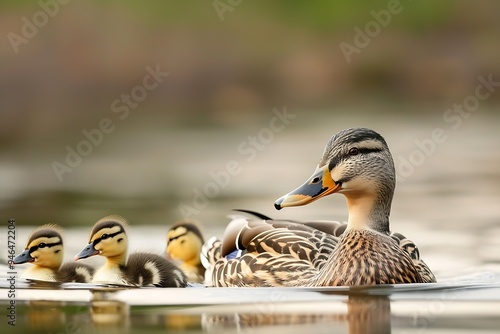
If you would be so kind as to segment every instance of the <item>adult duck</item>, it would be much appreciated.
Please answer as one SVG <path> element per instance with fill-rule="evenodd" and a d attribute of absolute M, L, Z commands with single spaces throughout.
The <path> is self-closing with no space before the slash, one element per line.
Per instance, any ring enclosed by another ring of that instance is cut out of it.
<path fill-rule="evenodd" d="M 338 193 L 346 196 L 349 215 L 347 224 L 326 221 L 306 223 L 265 219 L 249 219 L 238 216 L 227 226 L 222 242 L 221 257 L 213 264 L 212 284 L 216 286 L 325 286 L 391 284 L 406 283 L 427 283 L 436 281 L 432 272 L 420 258 L 418 248 L 401 234 L 390 232 L 389 218 L 396 181 L 394 163 L 385 139 L 375 131 L 364 128 L 351 128 L 337 133 L 328 141 L 322 157 L 312 176 L 301 186 L 278 199 L 275 203 L 276 209 L 304 205 L 331 194 Z"/>

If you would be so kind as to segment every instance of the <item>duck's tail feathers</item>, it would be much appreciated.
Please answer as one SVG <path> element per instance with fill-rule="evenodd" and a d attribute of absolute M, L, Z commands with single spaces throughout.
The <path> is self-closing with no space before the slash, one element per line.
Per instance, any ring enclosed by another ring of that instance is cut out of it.
<path fill-rule="evenodd" d="M 252 211 L 253 210 L 239 209 L 233 209 L 233 211 L 245 213 L 255 217 L 262 220 L 273 220 L 273 219 L 265 215 L 258 212 Z"/>

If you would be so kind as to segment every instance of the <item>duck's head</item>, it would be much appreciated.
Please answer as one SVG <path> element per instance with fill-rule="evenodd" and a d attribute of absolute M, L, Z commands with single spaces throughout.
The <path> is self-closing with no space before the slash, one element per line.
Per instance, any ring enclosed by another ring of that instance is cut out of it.
<path fill-rule="evenodd" d="M 96 255 L 100 255 L 110 259 L 115 258 L 119 259 L 126 258 L 128 243 L 126 229 L 128 225 L 126 220 L 122 216 L 111 215 L 103 218 L 96 222 L 91 231 L 89 239 L 89 244 L 79 253 L 75 256 L 75 260 L 81 259 Z"/>
<path fill-rule="evenodd" d="M 191 221 L 181 221 L 174 224 L 167 233 L 167 245 L 166 252 L 169 257 L 173 259 L 182 261 L 182 262 L 197 266 L 200 262 L 200 254 L 204 241 L 203 236 L 197 224 Z"/>
<path fill-rule="evenodd" d="M 393 160 L 386 142 L 382 136 L 373 130 L 362 128 L 351 128 L 340 132 L 331 137 L 326 146 L 322 157 L 312 176 L 301 186 L 278 199 L 275 203 L 276 209 L 304 205 L 333 193 L 340 193 L 347 197 L 350 214 L 349 221 L 367 221 L 387 223 L 395 185 L 395 172 Z M 378 229 L 375 225 L 370 227 Z M 386 227 L 380 228 L 385 231 Z"/>
<path fill-rule="evenodd" d="M 21 254 L 14 258 L 13 263 L 16 264 L 20 264 L 29 262 L 41 267 L 49 268 L 55 270 L 59 269 L 62 263 L 64 254 L 63 249 L 62 228 L 53 224 L 47 224 L 49 225 L 44 225 L 36 229 L 30 236 L 26 244 L 25 249 Z"/>

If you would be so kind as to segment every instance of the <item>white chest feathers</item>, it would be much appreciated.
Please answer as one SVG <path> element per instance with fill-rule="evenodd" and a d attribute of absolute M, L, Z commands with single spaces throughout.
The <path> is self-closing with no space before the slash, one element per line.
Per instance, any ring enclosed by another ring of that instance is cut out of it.
<path fill-rule="evenodd" d="M 93 276 L 92 283 L 114 284 L 127 285 L 131 285 L 124 277 L 119 267 L 115 266 L 104 266 L 97 270 Z"/>
<path fill-rule="evenodd" d="M 51 269 L 35 266 L 33 266 L 24 272 L 21 276 L 21 278 L 35 280 L 47 281 L 52 282 L 56 282 L 57 280 L 55 271 Z"/>

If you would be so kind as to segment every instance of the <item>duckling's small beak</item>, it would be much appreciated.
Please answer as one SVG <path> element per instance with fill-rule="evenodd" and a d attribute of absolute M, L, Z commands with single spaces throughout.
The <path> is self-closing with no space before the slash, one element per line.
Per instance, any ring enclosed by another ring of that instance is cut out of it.
<path fill-rule="evenodd" d="M 33 262 L 36 260 L 30 255 L 30 251 L 31 250 L 27 249 L 13 259 L 12 263 L 17 264 L 21 264 L 29 262 Z"/>
<path fill-rule="evenodd" d="M 331 176 L 327 164 L 323 168 L 318 168 L 310 178 L 302 185 L 296 189 L 278 199 L 274 205 L 277 210 L 279 210 L 285 207 L 300 206 L 310 203 L 318 199 L 341 190 L 341 184 L 334 181 Z"/>
<path fill-rule="evenodd" d="M 95 249 L 93 243 L 90 243 L 80 252 L 77 255 L 76 254 L 74 259 L 75 261 L 93 256 L 99 254 L 99 251 Z"/>

